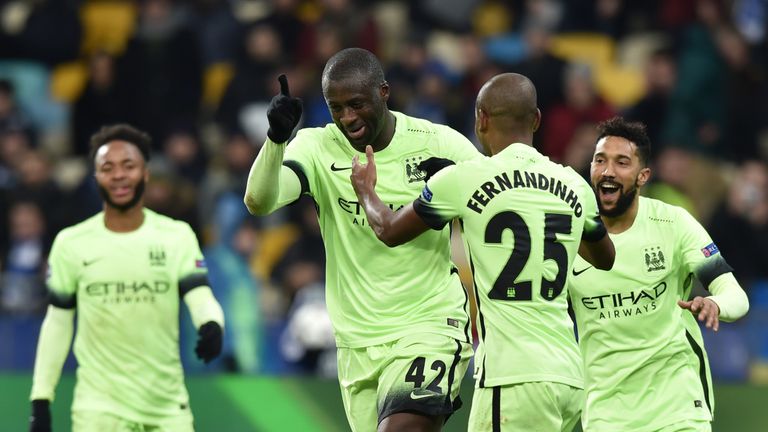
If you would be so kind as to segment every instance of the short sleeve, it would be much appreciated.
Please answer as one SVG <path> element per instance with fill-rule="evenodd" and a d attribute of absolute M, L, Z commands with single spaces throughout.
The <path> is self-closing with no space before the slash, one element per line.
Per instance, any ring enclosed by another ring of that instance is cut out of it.
<path fill-rule="evenodd" d="M 442 126 L 441 131 L 441 153 L 438 157 L 450 159 L 455 162 L 466 161 L 484 157 L 469 139 L 460 133 L 451 128 L 446 126 Z"/>
<path fill-rule="evenodd" d="M 727 263 L 718 248 L 704 228 L 692 215 L 682 208 L 677 207 L 677 221 L 678 245 L 683 265 L 698 278 L 706 288 L 717 276 L 734 271 Z"/>
<path fill-rule="evenodd" d="M 48 266 L 46 278 L 46 283 L 50 298 L 50 303 L 54 306 L 61 308 L 70 309 L 76 307 L 76 301 L 78 262 L 76 256 L 68 250 L 66 237 L 59 234 L 55 239 L 48 258 Z"/>
<path fill-rule="evenodd" d="M 433 229 L 440 230 L 453 219 L 459 216 L 459 207 L 456 201 L 459 194 L 456 193 L 457 189 L 456 180 L 459 177 L 456 164 L 443 169 L 433 176 L 425 185 L 420 195 L 414 202 L 414 209 L 424 222 Z"/>

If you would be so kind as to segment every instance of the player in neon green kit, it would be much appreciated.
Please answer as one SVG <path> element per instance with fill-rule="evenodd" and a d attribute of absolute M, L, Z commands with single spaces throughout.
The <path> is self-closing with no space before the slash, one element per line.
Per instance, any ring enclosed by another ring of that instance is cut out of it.
<path fill-rule="evenodd" d="M 51 300 L 39 337 L 31 395 L 33 410 L 30 431 L 44 431 L 52 429 L 49 409 L 73 333 L 75 310 L 78 319 L 74 350 L 78 365 L 72 415 L 73 431 L 193 431 L 193 424 L 179 354 L 179 305 L 181 297 L 186 302 L 200 337 L 196 349 L 197 355 L 207 363 L 221 352 L 223 314 L 208 285 L 205 263 L 195 236 L 188 224 L 152 212 L 143 206 L 143 190 L 149 174 L 146 164 L 149 158 L 150 140 L 146 134 L 126 125 L 103 127 L 91 140 L 96 179 L 104 203 L 102 212 L 58 233 L 49 256 L 48 286 Z"/>
<path fill-rule="evenodd" d="M 458 391 L 472 352 L 468 312 L 468 298 L 450 258 L 449 230 L 436 231 L 396 250 L 384 247 L 374 236 L 349 181 L 350 159 L 371 144 L 386 174 L 382 196 L 394 209 L 407 204 L 422 188 L 425 175 L 418 163 L 434 156 L 458 161 L 481 157 L 470 141 L 450 128 L 388 110 L 386 105 L 390 90 L 376 56 L 365 50 L 353 48 L 340 51 L 327 62 L 322 77 L 322 90 L 334 122 L 323 128 L 301 129 L 291 143 L 285 146 L 302 113 L 299 99 L 290 97 L 286 78 L 281 75 L 281 93 L 273 98 L 268 113 L 270 127 L 267 139 L 251 170 L 244 200 L 251 214 L 264 215 L 297 200 L 302 193 L 312 196 L 318 208 L 320 225 L 327 255 L 326 298 L 338 349 L 339 381 L 346 414 L 353 431 L 390 430 L 439 431 L 445 419 L 458 407 Z"/>
<path fill-rule="evenodd" d="M 586 431 L 709 431 L 714 409 L 714 402 L 708 364 L 697 319 L 716 332 L 720 320 L 731 321 L 742 317 L 748 310 L 747 297 L 733 276 L 732 271 L 703 227 L 684 209 L 638 195 L 638 191 L 649 179 L 650 142 L 643 125 L 614 118 L 599 125 L 599 136 L 591 166 L 591 180 L 597 195 L 601 215 L 616 248 L 616 263 L 610 272 L 601 271 L 578 259 L 569 282 L 569 291 L 575 312 L 585 370 L 586 403 L 581 423 Z M 712 295 L 688 300 L 694 275 Z"/>
<path fill-rule="evenodd" d="M 369 150 L 365 167 L 354 159 L 352 182 L 368 216 L 369 224 L 381 240 L 391 246 L 400 245 L 433 229 L 441 229 L 454 218 L 460 218 L 465 245 L 474 277 L 480 341 L 475 360 L 476 387 L 469 424 L 471 431 L 571 431 L 578 420 L 582 404 L 582 371 L 572 323 L 567 312 L 566 278 L 579 248 L 600 268 L 610 268 L 613 261 L 613 248 L 598 215 L 597 203 L 588 183 L 572 169 L 552 162 L 530 146 L 542 116 L 536 104 L 536 91 L 532 83 L 523 75 L 508 73 L 493 77 L 483 86 L 477 97 L 475 130 L 479 140 L 492 157 L 460 163 L 443 169 L 427 182 L 420 197 L 395 213 L 380 200 L 373 187 L 382 190 L 377 181 L 377 157 Z"/>

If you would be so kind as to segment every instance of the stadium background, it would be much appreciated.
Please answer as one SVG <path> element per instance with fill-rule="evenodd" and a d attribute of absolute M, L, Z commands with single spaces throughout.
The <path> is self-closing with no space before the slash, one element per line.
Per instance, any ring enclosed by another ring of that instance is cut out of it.
<path fill-rule="evenodd" d="M 304 126 L 321 126 L 330 120 L 320 92 L 319 76 L 326 58 L 343 47 L 360 45 L 381 57 L 392 91 L 390 108 L 450 125 L 472 138 L 473 104 L 478 87 L 489 77 L 504 70 L 526 74 L 536 83 L 544 119 L 535 143 L 545 154 L 587 173 L 596 123 L 618 113 L 647 124 L 654 144 L 654 180 L 644 193 L 687 208 L 707 227 L 751 299 L 749 316 L 705 337 L 716 383 L 717 411 L 715 431 L 762 431 L 768 428 L 768 130 L 767 42 L 768 4 L 765 0 L 496 0 L 355 1 L 351 0 L 6 0 L 0 2 L 0 402 L 0 430 L 25 430 L 35 345 L 45 306 L 45 256 L 58 230 L 98 211 L 100 203 L 86 158 L 88 137 L 100 125 L 124 120 L 151 132 L 155 146 L 146 198 L 148 207 L 191 223 L 204 248 L 214 290 L 228 316 L 224 357 L 203 368 L 191 353 L 195 336 L 186 314 L 182 318 L 182 352 L 198 431 L 344 430 L 346 425 L 335 378 L 333 341 L 323 303 L 323 251 L 312 203 L 305 200 L 266 218 L 250 218 L 241 202 L 245 176 L 266 134 L 266 107 L 277 88 L 275 76 L 287 72 L 293 94 L 305 100 Z M 54 407 L 56 430 L 68 429 L 74 361 L 69 358 Z M 468 412 L 465 407 L 449 424 L 448 430 L 463 430 Z M 466 284 L 471 284 L 460 247 L 454 247 Z M 462 391 L 466 402 L 472 397 L 469 376 Z"/>

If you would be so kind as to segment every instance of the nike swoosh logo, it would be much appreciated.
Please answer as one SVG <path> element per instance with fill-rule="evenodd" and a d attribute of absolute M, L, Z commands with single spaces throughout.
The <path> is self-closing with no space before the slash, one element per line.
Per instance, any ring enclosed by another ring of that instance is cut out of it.
<path fill-rule="evenodd" d="M 593 267 L 591 266 L 589 266 L 579 271 L 576 271 L 574 268 L 572 271 L 573 276 L 577 276 L 589 269 Z"/>
<path fill-rule="evenodd" d="M 410 393 L 410 395 L 411 399 L 416 400 L 423 399 L 429 397 L 431 397 L 435 395 L 434 393 L 417 393 L 417 391 L 414 391 Z"/>
<path fill-rule="evenodd" d="M 88 261 L 84 260 L 83 261 L 82 263 L 84 267 L 86 267 L 100 260 L 102 258 L 96 258 Z"/>
<path fill-rule="evenodd" d="M 331 171 L 338 171 L 349 170 L 353 168 L 351 166 L 347 167 L 336 167 L 334 162 L 330 167 Z"/>

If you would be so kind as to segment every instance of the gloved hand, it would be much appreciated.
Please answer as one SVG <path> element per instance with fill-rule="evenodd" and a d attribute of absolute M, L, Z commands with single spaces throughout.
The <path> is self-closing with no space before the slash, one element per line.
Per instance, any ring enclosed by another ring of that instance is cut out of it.
<path fill-rule="evenodd" d="M 282 73 L 278 78 L 281 87 L 280 93 L 272 98 L 267 111 L 269 126 L 267 134 L 270 140 L 276 143 L 283 143 L 287 142 L 300 119 L 303 111 L 301 99 L 297 98 L 291 97 L 286 76 Z"/>
<path fill-rule="evenodd" d="M 50 408 L 50 401 L 42 399 L 32 400 L 32 413 L 30 417 L 30 432 L 49 432 L 52 430 Z"/>
<path fill-rule="evenodd" d="M 455 165 L 455 162 L 449 159 L 435 157 L 431 157 L 419 163 L 417 167 L 420 170 L 424 171 L 426 174 L 424 180 L 427 181 L 439 171 L 444 168 L 451 165 Z"/>
<path fill-rule="evenodd" d="M 195 350 L 197 357 L 206 363 L 209 363 L 221 353 L 222 347 L 222 340 L 223 332 L 221 326 L 212 320 L 200 326 L 198 330 L 198 338 Z"/>

